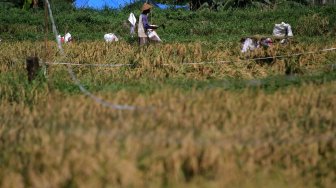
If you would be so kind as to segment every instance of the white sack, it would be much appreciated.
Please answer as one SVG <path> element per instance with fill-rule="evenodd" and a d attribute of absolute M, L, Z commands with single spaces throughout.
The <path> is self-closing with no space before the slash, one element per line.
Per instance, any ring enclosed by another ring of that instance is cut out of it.
<path fill-rule="evenodd" d="M 294 36 L 293 35 L 293 33 L 290 25 L 288 23 L 287 31 L 288 31 L 287 35 L 290 37 Z"/>
<path fill-rule="evenodd" d="M 288 36 L 292 37 L 293 35 L 293 33 L 290 25 L 286 23 L 282 22 L 281 24 L 275 24 L 273 31 L 273 36 L 282 37 Z"/>
<path fill-rule="evenodd" d="M 130 13 L 128 20 L 130 23 L 131 24 L 130 29 L 130 34 L 133 36 L 135 34 L 135 30 L 136 18 L 133 13 Z"/>
<path fill-rule="evenodd" d="M 157 33 L 155 33 L 157 32 L 153 30 L 149 30 L 148 29 L 147 34 L 150 40 L 154 41 L 161 42 L 161 40 Z"/>
<path fill-rule="evenodd" d="M 280 24 L 275 24 L 273 31 L 273 35 L 278 37 L 282 37 L 286 36 L 287 31 L 287 27 L 285 26 L 283 22 Z"/>
<path fill-rule="evenodd" d="M 249 50 L 253 50 L 258 47 L 253 41 L 251 38 L 246 38 L 243 44 L 243 46 L 241 52 L 244 53 L 248 51 Z"/>
<path fill-rule="evenodd" d="M 118 39 L 116 35 L 112 33 L 107 33 L 109 34 L 105 34 L 104 37 L 105 41 L 108 42 L 118 41 Z"/>
<path fill-rule="evenodd" d="M 64 36 L 64 42 L 66 43 L 71 41 L 72 39 L 71 35 L 72 34 L 68 33 Z"/>
<path fill-rule="evenodd" d="M 136 23 L 136 18 L 133 13 L 130 13 L 128 20 L 134 27 Z"/>

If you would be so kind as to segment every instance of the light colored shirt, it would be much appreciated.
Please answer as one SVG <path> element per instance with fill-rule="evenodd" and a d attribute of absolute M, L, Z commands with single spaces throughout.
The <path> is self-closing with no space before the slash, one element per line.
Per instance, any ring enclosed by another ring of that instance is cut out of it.
<path fill-rule="evenodd" d="M 146 19 L 147 21 L 147 16 L 143 14 L 140 14 L 139 18 L 138 29 L 138 37 L 147 37 L 146 32 L 145 34 L 145 30 L 143 22 L 143 16 L 144 16 L 146 17 L 145 21 Z M 148 25 L 148 20 L 147 23 Z"/>

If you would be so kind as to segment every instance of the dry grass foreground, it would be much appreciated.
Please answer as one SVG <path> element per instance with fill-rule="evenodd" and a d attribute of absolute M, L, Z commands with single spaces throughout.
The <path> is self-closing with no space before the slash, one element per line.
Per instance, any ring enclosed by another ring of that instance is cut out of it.
<path fill-rule="evenodd" d="M 105 98 L 113 102 L 123 102 L 145 107 L 150 106 L 155 109 L 141 109 L 137 111 L 115 111 L 96 104 L 82 96 L 54 93 L 36 93 L 33 106 L 29 107 L 23 103 L 11 103 L 3 99 L 0 104 L 0 187 L 158 187 L 162 186 L 177 187 L 334 187 L 336 174 L 336 125 L 335 111 L 336 107 L 336 91 L 335 82 L 320 86 L 308 85 L 298 88 L 290 88 L 270 94 L 246 90 L 242 93 L 231 92 L 215 89 L 200 92 L 196 91 L 182 92 L 175 90 L 166 90 L 158 91 L 148 97 L 125 92 L 102 94 Z"/>
<path fill-rule="evenodd" d="M 336 120 L 335 116 L 336 102 L 336 92 L 335 81 L 322 85 L 306 85 L 299 88 L 289 88 L 269 94 L 259 91 L 252 91 L 247 89 L 240 93 L 226 91 L 220 88 L 215 89 L 182 91 L 178 89 L 164 88 L 148 95 L 125 91 L 95 93 L 111 102 L 122 104 L 133 104 L 144 108 L 134 111 L 115 111 L 98 105 L 81 95 L 60 93 L 47 87 L 27 90 L 17 83 L 22 76 L 13 77 L 12 84 L 0 84 L 0 187 L 212 187 L 335 187 L 336 183 Z M 166 44 L 155 47 L 151 46 L 146 49 L 138 49 L 124 43 L 107 45 L 100 42 L 88 42 L 65 46 L 69 61 L 79 63 L 133 63 L 135 68 L 123 72 L 118 69 L 94 69 L 92 74 L 95 79 L 103 83 L 120 79 L 136 79 L 145 76 L 152 78 L 179 77 L 196 79 L 217 78 L 228 76 L 235 78 L 252 78 L 284 73 L 286 66 L 290 65 L 300 70 L 309 72 L 335 60 L 335 53 L 310 55 L 288 60 L 279 59 L 269 65 L 240 61 L 223 65 L 181 66 L 180 62 L 193 62 L 213 60 L 239 59 L 239 47 L 229 44 L 219 44 L 211 45 L 198 43 L 182 44 Z M 42 43 L 22 42 L 24 43 L 4 43 L 0 45 L 0 73 L 24 74 L 24 61 L 27 55 L 42 52 Z M 322 49 L 326 45 L 303 46 L 296 44 L 290 48 L 265 51 L 274 55 Z M 56 66 L 51 68 L 49 77 L 51 81 L 61 79 L 58 75 L 66 70 Z M 83 79 L 90 77 L 87 68 L 75 68 L 76 73 Z M 60 60 L 59 54 L 53 46 L 49 55 L 49 61 Z M 163 63 L 171 64 L 168 69 Z M 71 80 L 63 77 L 63 82 Z"/>

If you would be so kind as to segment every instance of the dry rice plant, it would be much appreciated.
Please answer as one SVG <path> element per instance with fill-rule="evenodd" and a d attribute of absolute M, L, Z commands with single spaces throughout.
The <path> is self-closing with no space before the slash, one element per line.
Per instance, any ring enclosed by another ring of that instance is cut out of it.
<path fill-rule="evenodd" d="M 291 58 L 283 58 L 271 59 L 271 63 L 255 61 L 244 61 L 245 58 L 239 54 L 239 45 L 227 44 L 227 46 L 220 44 L 207 46 L 207 44 L 198 43 L 180 44 L 168 44 L 154 45 L 142 48 L 136 47 L 123 42 L 108 44 L 101 42 L 87 42 L 83 43 L 64 45 L 67 55 L 66 60 L 57 52 L 56 45 L 52 43 L 49 44 L 48 55 L 48 62 L 65 62 L 89 64 L 130 64 L 134 65 L 132 70 L 127 72 L 126 76 L 132 79 L 136 79 L 145 75 L 154 78 L 179 77 L 196 79 L 217 78 L 227 77 L 248 79 L 265 77 L 270 75 L 283 74 L 290 68 L 294 67 L 300 73 L 312 72 L 319 69 L 332 60 L 331 56 L 324 53 L 320 53 L 298 56 Z M 0 50 L 3 55 L 0 57 L 1 67 L 1 71 L 7 71 L 11 67 L 23 66 L 26 56 L 36 55 L 43 59 L 44 54 L 44 48 L 42 43 L 20 42 L 22 43 L 5 43 L 0 46 Z M 298 44 L 293 44 L 286 47 L 276 45 L 267 50 L 257 50 L 247 57 L 272 57 L 280 55 L 287 55 L 305 52 L 317 51 L 326 47 L 321 44 L 317 44 L 309 46 L 302 46 Z M 105 76 L 114 74 L 114 77 L 118 77 L 118 69 L 114 70 L 105 68 L 91 68 L 84 67 L 80 68 L 75 68 L 77 74 L 83 74 L 90 72 L 99 78 L 99 75 L 103 75 L 101 79 L 111 79 Z M 56 73 L 60 69 L 55 66 L 51 66 L 51 74 Z M 200 63 L 202 62 L 206 64 L 186 65 L 182 65 L 185 63 Z M 335 43 L 331 43 L 329 47 L 335 46 Z"/>
<path fill-rule="evenodd" d="M 16 84 L 0 84 L 0 187 L 296 187 L 336 187 L 336 120 L 335 116 L 336 102 L 336 92 L 335 81 L 321 85 L 305 85 L 298 88 L 292 87 L 269 94 L 261 90 L 253 91 L 246 88 L 240 92 L 232 92 L 217 88 L 200 91 L 196 90 L 184 91 L 174 88 L 164 88 L 147 95 L 122 90 L 117 92 L 101 92 L 94 93 L 113 103 L 124 104 L 132 104 L 143 108 L 133 111 L 118 111 L 103 107 L 79 94 L 61 93 L 43 85 L 27 89 Z M 135 66 L 125 70 L 121 68 L 111 69 L 94 68 L 80 67 L 73 68 L 80 78 L 87 79 L 88 74 L 104 83 L 111 79 L 122 79 L 129 80 L 146 76 L 153 79 L 169 77 L 176 78 L 184 77 L 202 80 L 210 77 L 219 78 L 227 76 L 237 78 L 255 78 L 284 73 L 280 63 L 287 63 L 280 59 L 267 66 L 256 62 L 241 61 L 232 48 L 210 48 L 201 44 L 165 44 L 143 48 L 133 47 L 125 43 L 109 44 L 97 42 L 66 45 L 67 61 L 77 63 L 130 63 Z M 35 52 L 41 55 L 42 45 L 25 42 L 11 44 L 5 43 L 0 46 L 0 72 L 12 72 L 18 76 L 24 75 L 24 59 Z M 315 54 L 300 57 L 295 65 L 310 72 L 335 58 L 334 55 Z M 182 65 L 183 62 L 206 61 L 217 61 L 225 59 L 238 61 L 233 63 L 201 65 Z M 283 53 L 300 52 L 321 49 L 320 45 L 304 47 L 297 45 L 287 50 L 281 49 Z M 50 69 L 49 80 L 65 71 L 62 67 L 54 65 Z M 48 61 L 57 61 L 61 59 L 56 49 L 51 48 Z M 276 56 L 280 52 L 271 50 L 266 52 Z"/>
<path fill-rule="evenodd" d="M 251 179 L 258 186 L 257 179 L 260 175 L 263 181 L 269 179 L 280 186 L 299 187 L 314 186 L 331 187 L 335 185 L 335 166 L 336 154 L 335 125 L 336 93 L 335 82 L 321 86 L 308 85 L 298 89 L 289 89 L 284 92 L 277 92 L 271 95 L 246 91 L 240 94 L 228 92 L 218 89 L 201 92 L 192 91 L 188 93 L 171 90 L 158 91 L 148 97 L 125 92 L 107 93 L 103 97 L 113 102 L 131 103 L 140 106 L 152 106 L 156 110 L 146 109 L 130 112 L 118 112 L 98 105 L 82 96 L 69 96 L 59 93 L 50 93 L 46 95 L 36 92 L 35 105 L 31 108 L 22 103 L 12 103 L 5 101 L 0 102 L 0 128 L 1 148 L 0 182 L 3 187 L 65 187 L 69 186 L 88 187 L 102 186 L 141 187 L 171 185 L 182 186 L 186 183 L 196 186 L 198 181 L 209 187 L 236 186 L 234 187 L 249 186 L 245 179 Z"/>

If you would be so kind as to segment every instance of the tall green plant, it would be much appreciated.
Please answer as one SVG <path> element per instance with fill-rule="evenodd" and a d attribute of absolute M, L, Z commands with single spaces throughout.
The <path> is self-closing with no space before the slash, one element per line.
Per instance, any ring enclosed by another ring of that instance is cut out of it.
<path fill-rule="evenodd" d="M 23 8 L 24 10 L 28 10 L 33 2 L 33 0 L 24 0 Z"/>

